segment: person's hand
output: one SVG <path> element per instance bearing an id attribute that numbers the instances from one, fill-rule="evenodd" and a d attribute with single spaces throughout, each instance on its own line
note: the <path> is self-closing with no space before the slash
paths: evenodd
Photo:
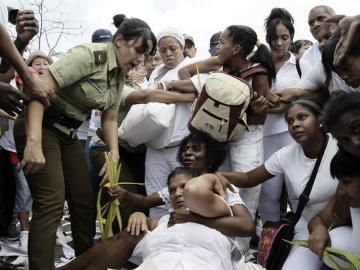
<path id="1" fill-rule="evenodd" d="M 100 171 L 99 176 L 102 177 L 100 184 L 101 187 L 107 183 L 109 182 L 109 175 L 110 175 L 108 171 L 107 163 L 105 162 L 101 170 Z M 114 150 L 107 152 L 109 159 L 110 159 L 117 165 L 119 161 L 119 155 L 118 151 L 112 151 Z"/>
<path id="2" fill-rule="evenodd" d="M 29 79 L 23 79 L 24 87 L 24 93 L 29 96 L 29 98 L 38 100 L 47 108 L 50 104 L 49 99 L 54 93 L 49 87 L 48 85 L 44 83 L 41 79 L 34 78 L 33 76 L 30 76 Z"/>
<path id="3" fill-rule="evenodd" d="M 144 82 L 145 80 L 146 72 L 139 71 L 134 69 L 133 69 L 128 72 L 128 76 L 127 81 L 131 83 L 135 83 L 140 84 Z"/>
<path id="4" fill-rule="evenodd" d="M 24 106 L 21 100 L 25 100 L 26 98 L 24 94 L 16 89 L 10 85 L 6 83 L 0 82 L 0 108 L 2 109 L 11 116 L 13 117 L 17 114 L 21 113 L 24 108 Z"/>
<path id="5" fill-rule="evenodd" d="M 129 218 L 127 228 L 126 230 L 132 235 L 134 235 L 138 236 L 141 232 L 145 232 L 148 231 L 147 218 L 144 213 L 140 212 L 134 212 Z"/>
<path id="6" fill-rule="evenodd" d="M 195 214 L 190 211 L 189 209 L 185 208 L 175 209 L 170 215 L 169 224 L 173 225 L 178 224 L 190 222 L 194 222 L 197 223 L 196 220 L 197 222 L 198 215 Z"/>
<path id="7" fill-rule="evenodd" d="M 279 96 L 279 101 L 285 103 L 289 103 L 296 98 L 297 98 L 299 93 L 298 92 L 296 89 L 290 89 L 286 90 L 282 91 L 284 92 L 277 93 L 275 94 Z"/>
<path id="8" fill-rule="evenodd" d="M 360 15 L 356 16 L 347 16 L 341 20 L 340 21 L 338 25 L 337 32 L 340 32 L 341 36 L 336 46 L 334 54 L 334 58 L 333 62 L 334 66 L 339 66 L 342 62 L 345 56 L 348 52 L 351 46 L 357 41 L 360 36 Z"/>
<path id="9" fill-rule="evenodd" d="M 110 188 L 109 187 L 107 191 L 111 201 L 115 200 L 116 199 L 124 200 L 126 196 L 127 191 L 123 188 L 119 186 L 114 186 L 116 187 Z"/>
<path id="10" fill-rule="evenodd" d="M 271 108 L 279 106 L 280 101 L 280 97 L 276 93 L 270 92 L 269 92 L 266 97 L 266 99 L 268 103 L 269 107 L 271 107 Z"/>
<path id="11" fill-rule="evenodd" d="M 309 246 L 310 250 L 316 254 L 321 258 L 322 258 L 324 250 L 330 240 L 330 237 L 327 229 L 323 226 L 317 226 L 312 232 L 309 237 Z"/>
<path id="12" fill-rule="evenodd" d="M 250 110 L 253 114 L 258 115 L 266 114 L 268 107 L 268 103 L 265 97 L 261 96 L 251 101 L 249 107 L 250 105 Z"/>
<path id="13" fill-rule="evenodd" d="M 45 164 L 45 159 L 43 154 L 41 142 L 27 142 L 24 152 L 24 156 L 22 161 L 21 162 L 21 166 L 23 169 L 25 175 L 32 174 L 36 173 L 37 172 L 43 168 Z"/>
<path id="14" fill-rule="evenodd" d="M 25 44 L 29 43 L 30 40 L 38 33 L 39 29 L 39 25 L 37 19 L 36 19 L 33 11 L 31 10 L 22 10 L 18 12 L 16 20 L 16 27 L 17 37 Z"/>

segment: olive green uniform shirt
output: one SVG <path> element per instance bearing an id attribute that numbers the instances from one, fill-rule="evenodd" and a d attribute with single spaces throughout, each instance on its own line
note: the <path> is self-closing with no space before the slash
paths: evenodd
<path id="1" fill-rule="evenodd" d="M 70 117 L 80 121 L 85 121 L 93 109 L 103 110 L 110 109 L 118 111 L 120 103 L 120 98 L 122 90 L 126 77 L 126 73 L 121 71 L 117 65 L 113 43 L 92 43 L 90 44 L 84 44 L 70 49 L 61 60 L 49 66 L 49 70 L 58 84 L 60 88 L 51 99 L 51 102 L 64 108 L 64 113 Z"/>

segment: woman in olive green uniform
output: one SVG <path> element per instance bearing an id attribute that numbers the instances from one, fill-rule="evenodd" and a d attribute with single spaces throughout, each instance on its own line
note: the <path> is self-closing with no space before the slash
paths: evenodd
<path id="1" fill-rule="evenodd" d="M 40 77 L 53 92 L 50 106 L 45 111 L 41 103 L 35 100 L 31 101 L 28 105 L 25 117 L 20 117 L 16 123 L 14 129 L 15 138 L 18 151 L 22 156 L 22 165 L 26 173 L 33 199 L 33 216 L 30 228 L 28 253 L 30 269 L 47 270 L 54 268 L 54 251 L 56 230 L 62 215 L 64 199 L 68 201 L 71 218 L 72 232 L 76 255 L 80 254 L 92 246 L 95 227 L 93 217 L 91 195 L 91 186 L 82 147 L 75 134 L 75 130 L 86 120 L 92 109 L 102 110 L 102 128 L 106 145 L 110 156 L 116 163 L 119 159 L 117 132 L 117 114 L 120 102 L 120 97 L 125 80 L 126 72 L 143 61 L 146 55 L 154 53 L 156 48 L 156 39 L 149 26 L 144 22 L 138 19 L 125 19 L 125 15 L 116 15 L 114 19 L 114 24 L 119 26 L 112 43 L 104 44 L 86 44 L 73 48 L 59 61 L 50 66 L 48 71 Z M 106 173 L 103 169 L 104 179 L 108 178 Z"/>

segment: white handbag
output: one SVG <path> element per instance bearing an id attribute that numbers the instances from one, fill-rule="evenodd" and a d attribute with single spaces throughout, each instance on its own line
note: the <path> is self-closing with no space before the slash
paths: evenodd
<path id="1" fill-rule="evenodd" d="M 137 104 L 132 106 L 122 123 L 118 130 L 118 134 L 119 138 L 127 141 L 131 146 L 135 147 L 141 144 L 148 142 L 157 136 L 165 129 L 169 127 L 174 115 L 175 111 L 175 104 L 153 103 L 149 103 L 147 104 Z"/>

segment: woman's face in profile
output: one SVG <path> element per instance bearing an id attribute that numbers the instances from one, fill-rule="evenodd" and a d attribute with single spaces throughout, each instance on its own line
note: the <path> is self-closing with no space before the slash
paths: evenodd
<path id="1" fill-rule="evenodd" d="M 225 63 L 234 56 L 233 53 L 233 46 L 234 46 L 233 42 L 233 38 L 230 35 L 230 33 L 226 28 L 222 33 L 219 40 L 218 47 L 218 56 L 222 63 Z"/>
<path id="2" fill-rule="evenodd" d="M 348 85 L 354 88 L 356 88 L 360 86 L 360 55 L 346 55 L 342 63 L 339 67 L 334 68 L 334 70 L 346 83 Z"/>
<path id="3" fill-rule="evenodd" d="M 160 39 L 158 48 L 163 62 L 166 67 L 171 69 L 172 68 L 176 67 L 184 58 L 184 57 L 183 53 L 184 49 L 176 39 L 172 37 L 164 37 Z"/>
<path id="4" fill-rule="evenodd" d="M 336 122 L 330 131 L 331 133 L 338 142 L 339 145 L 351 154 L 355 156 L 360 157 L 360 111 L 350 111 L 352 112 L 347 112 L 340 116 L 336 121 Z"/>

